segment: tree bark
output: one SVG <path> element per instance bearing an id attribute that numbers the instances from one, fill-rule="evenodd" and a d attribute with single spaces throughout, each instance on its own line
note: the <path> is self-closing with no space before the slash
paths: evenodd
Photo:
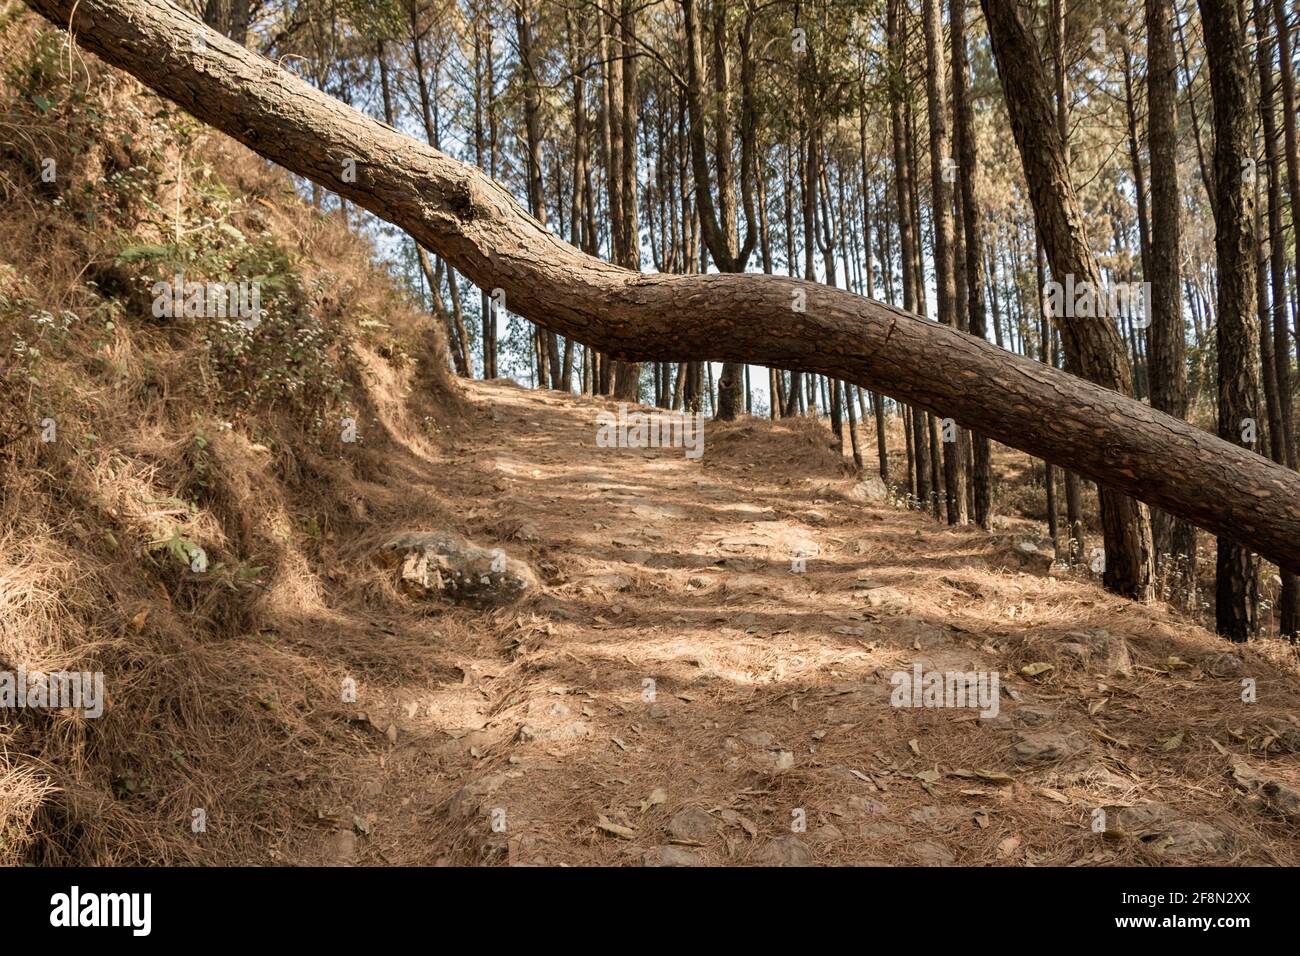
<path id="1" fill-rule="evenodd" d="M 912 172 L 908 147 L 905 99 L 907 92 L 907 78 L 905 72 L 905 24 L 901 15 L 902 0 L 887 0 L 887 36 L 890 67 L 889 82 L 891 136 L 894 162 L 903 291 L 903 307 L 909 312 L 919 312 L 923 309 L 917 299 L 916 248 L 919 238 L 913 231 L 912 200 Z M 911 452 L 909 456 L 909 485 L 918 507 L 929 507 L 930 492 L 929 457 L 923 453 L 924 414 L 916 408 L 905 416 L 907 445 Z"/>
<path id="2" fill-rule="evenodd" d="M 1170 0 L 1146 0 L 1148 123 L 1151 213 L 1150 262 L 1143 265 L 1149 288 L 1150 350 L 1148 361 L 1151 406 L 1175 417 L 1185 420 L 1189 404 L 1185 349 L 1186 328 L 1182 307 L 1179 267 L 1181 250 L 1179 184 L 1177 162 L 1176 62 L 1172 36 Z M 1152 515 L 1158 554 L 1173 555 L 1179 562 L 1185 601 L 1191 607 L 1196 581 L 1196 537 L 1194 527 L 1159 510 Z"/>
<path id="3" fill-rule="evenodd" d="M 1067 275 L 1099 292 L 1103 287 L 1099 265 L 1086 241 L 1083 220 L 1069 168 L 1064 137 L 1052 110 L 1044 69 L 1037 46 L 1015 7 L 1015 0 L 981 0 L 1036 217 L 1054 282 L 1065 283 Z M 1111 591 L 1143 601 L 1153 598 L 1153 552 L 1149 514 L 1139 502 L 1104 485 L 1098 487 L 1105 548 L 1104 584 Z M 1132 393 L 1131 373 L 1123 342 L 1113 322 L 1092 318 L 1057 316 L 1068 371 L 1127 395 Z"/>
<path id="4" fill-rule="evenodd" d="M 622 151 L 620 173 L 622 180 L 622 234 L 624 248 L 618 264 L 639 272 L 641 259 L 638 207 L 637 156 L 638 130 L 638 103 L 636 95 L 638 58 L 636 52 L 636 8 L 631 0 L 621 0 L 618 22 L 618 33 L 621 50 L 622 68 L 621 118 L 614 118 L 622 124 Z M 633 402 L 639 401 L 640 367 L 638 363 L 615 360 L 613 371 L 613 394 L 620 399 Z"/>
<path id="5" fill-rule="evenodd" d="M 543 177 L 541 116 L 541 94 L 533 48 L 533 10 L 531 0 L 520 0 L 515 13 L 520 64 L 524 74 L 524 99 L 527 195 L 531 214 L 544 226 L 547 221 L 547 216 Z M 561 356 L 557 337 L 554 331 L 537 327 L 535 331 L 541 356 L 539 367 L 539 386 L 557 389 L 561 388 Z"/>
<path id="6" fill-rule="evenodd" d="M 1008 445 L 1057 462 L 1249 546 L 1290 570 L 1300 571 L 1300 476 L 1244 448 L 1149 408 L 1113 390 L 1009 353 L 976 338 L 839 289 L 792 278 L 758 275 L 642 275 L 581 253 L 531 219 L 505 189 L 481 173 L 331 98 L 210 30 L 205 50 L 193 52 L 189 40 L 200 21 L 159 0 L 30 0 L 30 5 L 60 28 L 71 26 L 79 43 L 259 153 L 397 225 L 434 250 L 482 288 L 502 287 L 512 311 L 627 360 L 736 361 L 780 365 L 838 377 L 935 411 L 948 413 Z M 350 159 L 356 163 L 355 183 L 344 177 Z M 801 293 L 806 310 L 791 308 Z"/>
<path id="7" fill-rule="evenodd" d="M 742 247 L 738 241 L 734 174 L 732 170 L 732 132 L 730 71 L 727 54 L 727 6 L 724 0 L 716 0 L 712 13 L 712 50 L 716 147 L 713 154 L 717 172 L 718 200 L 714 204 L 707 162 L 706 123 L 703 89 L 705 70 L 696 0 L 681 0 L 687 48 L 687 96 L 692 167 L 703 239 L 720 272 L 742 273 L 755 246 L 757 234 L 753 202 L 755 115 L 753 102 L 754 68 L 750 42 L 754 11 L 748 10 L 740 37 L 742 106 L 740 173 L 747 233 Z M 734 420 L 740 413 L 744 399 L 744 364 L 725 362 L 718 384 L 718 420 Z"/>
<path id="8" fill-rule="evenodd" d="M 1235 0 L 1199 0 L 1211 83 L 1214 121 L 1215 243 L 1218 272 L 1216 343 L 1218 354 L 1218 434 L 1226 440 L 1251 445 L 1258 419 L 1259 366 L 1256 303 L 1257 260 L 1254 207 L 1253 123 L 1245 30 Z M 1236 642 L 1245 642 L 1251 633 L 1255 569 L 1251 551 L 1227 536 L 1219 536 L 1216 569 L 1216 626 L 1220 634 Z"/>
<path id="9" fill-rule="evenodd" d="M 1300 137 L 1297 133 L 1297 112 L 1300 107 L 1297 98 L 1295 75 L 1292 58 L 1293 50 L 1287 17 L 1288 5 L 1285 0 L 1273 0 L 1272 6 L 1277 40 L 1287 178 L 1293 225 L 1293 239 L 1295 244 L 1297 277 L 1292 289 L 1300 287 L 1300 228 L 1294 224 L 1300 223 Z M 1300 360 L 1300 337 L 1296 337 L 1296 357 Z"/>
<path id="10" fill-rule="evenodd" d="M 952 163 L 946 113 L 945 64 L 941 5 L 938 0 L 924 0 L 923 7 L 927 98 L 929 117 L 933 245 L 939 322 L 952 328 L 958 328 L 954 272 L 954 242 L 951 183 L 948 164 Z M 945 428 L 942 444 L 946 520 L 948 524 L 966 524 L 968 520 L 962 440 L 958 429 Z"/>
<path id="11" fill-rule="evenodd" d="M 1281 174 L 1275 161 L 1270 163 L 1270 244 L 1273 353 L 1279 397 L 1279 429 L 1285 464 L 1292 469 L 1297 468 L 1297 452 L 1291 390 L 1291 347 L 1285 298 L 1286 263 L 1281 222 L 1280 195 L 1275 205 L 1273 198 L 1280 190 L 1274 188 Z M 1282 97 L 1285 144 L 1285 166 L 1291 205 L 1291 220 L 1296 242 L 1297 264 L 1300 265 L 1300 229 L 1296 225 L 1300 209 L 1300 149 L 1297 143 L 1296 95 L 1289 29 L 1284 3 L 1277 0 L 1272 5 L 1278 52 L 1279 80 Z M 1300 578 L 1284 570 L 1277 612 L 1280 635 L 1293 639 L 1300 633 Z M 1256 8 L 1256 33 L 1263 32 L 1264 15 Z M 1296 344 L 1296 352 L 1300 357 L 1300 338 Z"/>
<path id="12" fill-rule="evenodd" d="M 967 321 L 969 334 L 981 339 L 986 338 L 986 322 L 983 271 L 983 238 L 980 212 L 975 193 L 975 172 L 978 160 L 966 46 L 965 22 L 967 0 L 951 0 L 954 129 L 958 155 L 967 285 Z M 971 475 L 974 519 L 979 526 L 989 529 L 992 515 L 990 443 L 987 436 L 975 431 L 972 435 L 973 449 L 973 467 Z"/>

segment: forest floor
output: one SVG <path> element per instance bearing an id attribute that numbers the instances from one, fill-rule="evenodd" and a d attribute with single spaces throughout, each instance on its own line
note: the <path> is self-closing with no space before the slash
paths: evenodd
<path id="1" fill-rule="evenodd" d="M 701 864 L 1072 865 L 1207 863 L 1300 864 L 1293 789 L 1300 786 L 1300 680 L 1294 649 L 1269 640 L 1235 648 L 1163 606 L 1137 607 L 1057 568 L 1021 567 L 1015 536 L 947 526 L 890 501 L 848 475 L 824 425 L 808 421 L 707 423 L 704 457 L 689 460 L 680 449 L 597 448 L 596 414 L 611 404 L 497 382 L 464 383 L 468 416 L 424 474 L 406 474 L 458 504 L 458 530 L 532 564 L 543 584 L 520 604 L 490 612 L 432 604 L 374 625 L 377 643 L 355 709 L 370 743 L 332 767 L 334 805 L 317 808 L 317 825 L 286 834 L 250 863 L 605 865 Z M 891 675 L 919 666 L 925 672 L 997 672 L 1001 688 L 995 717 L 972 708 L 893 707 Z M 380 664 L 398 646 L 421 659 L 406 678 Z M 315 571 L 331 579 L 348 572 L 347 541 Z M 1253 680 L 1257 702 L 1243 702 L 1243 679 Z"/>

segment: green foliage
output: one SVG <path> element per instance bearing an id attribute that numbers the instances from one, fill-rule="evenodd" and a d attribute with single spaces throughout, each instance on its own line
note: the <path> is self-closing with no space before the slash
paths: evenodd
<path id="1" fill-rule="evenodd" d="M 148 550 L 152 553 L 162 551 L 187 568 L 191 567 L 194 559 L 204 552 L 194 541 L 183 535 L 181 526 L 177 525 L 172 528 L 170 535 L 152 542 L 148 545 Z"/>

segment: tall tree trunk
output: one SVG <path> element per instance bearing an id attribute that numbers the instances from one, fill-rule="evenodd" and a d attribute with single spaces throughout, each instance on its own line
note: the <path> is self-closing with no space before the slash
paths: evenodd
<path id="1" fill-rule="evenodd" d="M 1053 334 L 1050 315 L 1042 291 L 1045 285 L 1045 270 L 1044 255 L 1041 242 L 1036 239 L 1036 253 L 1035 257 L 1037 282 L 1039 289 L 1039 303 L 1040 321 L 1039 334 L 1040 350 L 1042 361 L 1055 365 L 1051 358 L 1052 352 L 1051 346 Z M 1052 540 L 1054 550 L 1058 555 L 1061 549 L 1057 496 L 1056 467 L 1049 461 L 1044 461 L 1045 506 L 1046 505 L 1049 536 Z"/>
<path id="2" fill-rule="evenodd" d="M 1146 279 L 1150 284 L 1148 370 L 1151 406 L 1182 420 L 1188 416 L 1188 391 L 1185 350 L 1186 326 L 1183 314 L 1179 268 L 1181 251 L 1179 183 L 1177 165 L 1176 63 L 1172 37 L 1170 0 L 1146 0 L 1148 130 L 1151 179 L 1150 261 L 1143 266 Z M 1194 527 L 1157 509 L 1153 514 L 1154 536 L 1158 554 L 1173 556 L 1178 565 L 1184 602 L 1190 609 L 1195 603 L 1197 546 Z"/>
<path id="3" fill-rule="evenodd" d="M 248 31 L 250 26 L 250 11 L 249 0 L 206 0 L 203 10 L 203 21 L 209 26 L 221 32 L 241 45 L 246 44 Z"/>
<path id="4" fill-rule="evenodd" d="M 907 86 L 904 63 L 906 43 L 905 26 L 901 13 L 902 0 L 887 0 L 887 35 L 890 66 L 889 83 L 891 111 L 891 131 L 893 146 L 900 246 L 904 309 L 910 312 L 920 312 L 922 307 L 917 298 L 918 281 L 916 275 L 916 244 L 918 240 L 913 231 L 912 204 L 912 174 L 907 138 L 905 99 Z M 924 413 L 914 409 L 907 417 L 909 446 L 912 450 L 909 467 L 913 493 L 919 507 L 928 508 L 930 504 L 930 474 L 928 454 L 924 452 Z"/>
<path id="5" fill-rule="evenodd" d="M 636 7 L 633 0 L 620 0 L 619 16 L 610 18 L 616 32 L 617 42 L 611 52 L 611 71 L 607 81 L 618 89 L 611 88 L 609 125 L 618 131 L 609 169 L 610 180 L 618 182 L 618 205 L 610 211 L 620 219 L 614 260 L 619 266 L 640 271 L 640 246 L 637 186 L 637 102 L 636 93 L 637 59 L 635 48 Z M 612 386 L 614 397 L 634 403 L 639 400 L 640 367 L 637 363 L 615 359 L 612 372 Z"/>
<path id="6" fill-rule="evenodd" d="M 1015 0 L 982 0 L 1015 137 L 1054 281 L 1063 282 L 1067 275 L 1097 291 L 1102 289 L 1101 271 L 1084 235 L 1083 222 L 1059 128 L 1054 118 L 1039 50 L 1016 9 Z M 1104 584 L 1109 590 L 1144 602 L 1153 598 L 1154 573 L 1150 522 L 1146 507 L 1132 498 L 1104 485 L 1098 488 L 1105 549 Z M 1132 391 L 1131 372 L 1122 340 L 1113 322 L 1063 316 L 1059 323 L 1068 370 L 1128 396 Z"/>
<path id="7" fill-rule="evenodd" d="M 1297 134 L 1297 112 L 1300 107 L 1297 97 L 1292 43 L 1287 16 L 1288 4 L 1283 0 L 1273 0 L 1274 25 L 1277 39 L 1285 150 L 1287 181 L 1291 207 L 1291 221 L 1296 254 L 1296 274 L 1293 290 L 1300 296 L 1300 225 L 1300 164 L 1300 138 Z M 1296 342 L 1296 355 L 1300 360 L 1300 334 Z M 1294 13 L 1294 3 L 1290 6 Z"/>
<path id="8" fill-rule="evenodd" d="M 1293 295 L 1300 297 L 1300 218 L 1300 143 L 1297 136 L 1297 99 L 1290 30 L 1285 3 L 1281 0 L 1272 2 L 1274 28 L 1277 40 L 1279 75 L 1282 104 L 1285 164 L 1297 268 L 1292 284 Z M 1273 233 L 1278 249 L 1271 256 L 1274 352 L 1280 398 L 1286 465 L 1297 468 L 1297 451 L 1290 374 L 1292 352 L 1285 303 L 1285 257 L 1281 249 L 1283 238 L 1280 230 Z M 1293 638 L 1300 633 L 1300 579 L 1284 570 L 1283 586 L 1278 609 L 1280 633 Z M 1295 354 L 1300 360 L 1300 334 L 1295 337 Z M 1296 314 L 1292 324 L 1300 329 L 1300 314 Z M 1257 30 L 1262 19 L 1257 15 Z"/>
<path id="9" fill-rule="evenodd" d="M 1258 260 L 1259 273 L 1257 287 L 1261 361 L 1270 422 L 1270 450 L 1272 459 L 1293 469 L 1298 464 L 1294 435 L 1285 283 L 1286 260 L 1281 198 L 1282 160 L 1279 149 L 1273 73 L 1273 44 L 1267 41 L 1266 32 L 1268 20 L 1263 0 L 1254 0 L 1253 9 L 1256 26 L 1256 53 L 1259 78 L 1259 100 L 1267 170 L 1267 215 L 1268 233 L 1267 256 L 1262 243 Z M 1300 577 L 1284 570 L 1281 574 L 1281 590 L 1275 612 L 1279 635 L 1294 640 L 1300 630 Z"/>
<path id="10" fill-rule="evenodd" d="M 474 62 L 475 84 L 474 110 L 475 134 L 475 160 L 480 169 L 487 170 L 495 176 L 495 157 L 494 110 L 495 97 L 491 21 L 485 16 L 482 21 L 476 17 L 474 25 Z M 480 292 L 481 342 L 484 379 L 497 378 L 496 306 L 489 289 L 484 288 Z M 486 129 L 484 121 L 485 104 L 488 119 Z"/>
<path id="11" fill-rule="evenodd" d="M 1251 447 L 1258 418 L 1258 333 L 1256 309 L 1256 245 L 1254 215 L 1254 177 L 1246 173 L 1253 168 L 1253 125 L 1245 31 L 1235 0 L 1199 0 L 1212 90 L 1215 139 L 1214 160 L 1216 247 L 1218 274 L 1216 347 L 1218 352 L 1218 433 L 1223 439 Z M 1240 643 L 1251 633 L 1255 564 L 1250 550 L 1223 536 L 1218 541 L 1216 572 L 1216 626 L 1220 634 Z"/>
<path id="12" fill-rule="evenodd" d="M 967 0 L 951 0 L 951 16 L 954 131 L 959 163 L 960 203 L 963 213 L 964 247 L 967 295 L 967 323 L 970 334 L 981 339 L 987 338 L 983 272 L 983 242 L 981 216 L 975 193 L 975 172 L 978 167 L 977 144 L 974 127 L 965 31 Z M 992 483 L 990 444 L 986 435 L 972 432 L 973 466 L 971 475 L 974 519 L 981 528 L 989 529 L 992 515 L 991 487 Z"/>
<path id="13" fill-rule="evenodd" d="M 953 161 L 948 134 L 942 13 L 939 0 L 923 0 L 924 35 L 926 55 L 926 81 L 929 116 L 933 243 L 938 313 L 938 321 L 954 329 L 959 327 L 954 279 L 952 193 L 949 166 Z M 946 519 L 949 524 L 964 524 L 968 522 L 963 446 L 959 427 L 943 428 L 942 444 Z"/>
<path id="14" fill-rule="evenodd" d="M 543 176 L 541 114 L 541 93 L 533 47 L 533 15 L 532 0 L 520 0 L 516 9 L 516 27 L 521 68 L 524 75 L 524 107 L 527 192 L 531 214 L 542 224 L 546 225 L 547 217 Z M 551 388 L 561 388 L 560 353 L 556 334 L 552 330 L 536 329 L 540 355 L 539 386 L 545 387 L 548 380 Z"/>

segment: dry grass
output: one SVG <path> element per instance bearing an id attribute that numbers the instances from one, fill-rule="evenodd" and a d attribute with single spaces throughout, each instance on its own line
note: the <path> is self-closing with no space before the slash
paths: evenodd
<path id="1" fill-rule="evenodd" d="M 462 403 L 447 376 L 441 335 L 370 265 L 373 252 L 334 216 L 322 217 L 296 199 L 286 178 L 223 137 L 202 133 L 132 82 L 79 59 L 71 84 L 62 77 L 51 37 L 30 16 L 4 17 L 3 70 L 22 73 L 57 105 L 45 114 L 10 80 L 1 84 L 0 225 L 7 237 L 0 257 L 0 420 L 0 668 L 103 671 L 109 706 L 99 720 L 74 712 L 6 711 L 0 719 L 0 862 L 119 864 L 248 861 L 313 823 L 317 808 L 335 785 L 334 764 L 372 744 L 341 710 L 339 684 L 366 656 L 367 616 L 395 600 L 381 587 L 366 601 L 336 607 L 336 583 L 319 579 L 320 556 L 385 510 L 394 524 L 448 509 L 434 493 L 374 495 L 376 484 L 426 471 L 438 460 L 442 429 L 455 423 Z M 311 314 L 336 319 L 324 359 L 343 382 L 336 394 L 246 401 L 231 393 L 232 376 L 215 368 L 200 324 L 154 320 L 138 288 L 157 278 L 146 262 L 123 262 L 117 254 L 126 244 L 167 243 L 175 220 L 175 162 L 184 168 L 180 228 L 192 246 L 223 224 L 273 241 L 289 253 L 291 275 L 311 295 Z M 181 539 L 205 549 L 210 570 L 196 575 L 165 546 Z M 342 454 L 334 422 L 355 416 L 362 440 Z M 57 161 L 57 185 L 39 182 L 42 157 Z M 207 833 L 194 834 L 190 825 L 196 807 L 208 811 Z M 41 442 L 41 421 L 56 422 L 57 441 Z M 351 596 L 367 575 L 361 567 L 346 592 Z M 384 670 L 396 663 L 385 654 L 370 666 Z"/>

